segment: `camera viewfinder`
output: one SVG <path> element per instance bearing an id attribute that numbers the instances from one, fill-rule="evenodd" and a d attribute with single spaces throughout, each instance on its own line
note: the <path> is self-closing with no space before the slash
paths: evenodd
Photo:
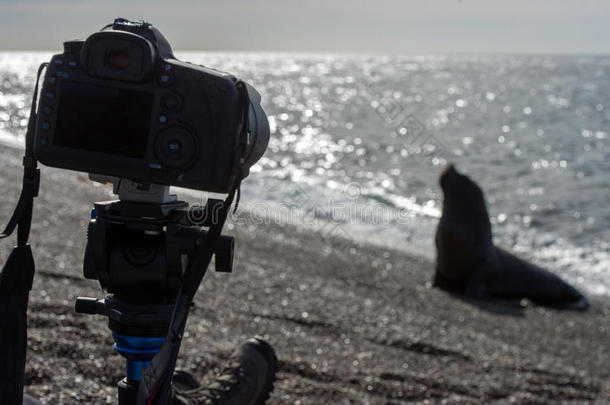
<path id="1" fill-rule="evenodd" d="M 107 61 L 109 67 L 121 70 L 128 68 L 130 63 L 130 56 L 128 52 L 123 50 L 110 50 Z"/>

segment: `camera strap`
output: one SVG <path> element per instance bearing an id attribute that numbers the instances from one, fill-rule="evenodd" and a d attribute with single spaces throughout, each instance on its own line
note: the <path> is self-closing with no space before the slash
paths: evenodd
<path id="1" fill-rule="evenodd" d="M 38 195 L 40 179 L 40 172 L 33 152 L 34 142 L 34 131 L 36 120 L 39 81 L 43 71 L 48 64 L 44 63 L 39 66 L 31 107 L 30 115 L 25 137 L 25 155 L 23 159 L 24 173 L 21 193 L 16 207 L 9 222 L 0 236 L 0 239 L 8 238 L 17 227 L 17 245 L 10 254 L 0 274 L 0 360 L 0 397 L 3 403 L 16 404 L 21 404 L 23 400 L 23 395 L 27 339 L 27 311 L 29 292 L 32 288 L 35 266 L 31 248 L 28 242 L 32 215 L 34 198 Z"/>
<path id="2" fill-rule="evenodd" d="M 238 80 L 236 84 L 241 94 L 242 106 L 242 113 L 239 134 L 240 138 L 233 163 L 233 183 L 228 195 L 219 210 L 217 219 L 210 227 L 204 238 L 200 239 L 196 255 L 187 268 L 182 285 L 177 297 L 166 341 L 147 368 L 143 370 L 138 392 L 137 405 L 165 405 L 169 403 L 171 390 L 171 380 L 175 367 L 190 307 L 211 261 L 217 241 L 220 236 L 231 206 L 237 194 L 235 210 L 239 202 L 240 188 L 243 173 L 242 169 L 245 159 L 245 151 L 247 143 L 248 131 L 249 97 L 246 84 Z"/>

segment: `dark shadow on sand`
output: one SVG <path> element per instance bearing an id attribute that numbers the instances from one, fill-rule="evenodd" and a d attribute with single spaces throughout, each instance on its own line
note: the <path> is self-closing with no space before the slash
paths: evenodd
<path id="1" fill-rule="evenodd" d="M 524 313 L 525 307 L 521 304 L 520 300 L 512 300 L 492 298 L 490 299 L 475 299 L 456 293 L 447 292 L 451 297 L 490 313 L 497 315 L 516 317 L 525 317 Z"/>

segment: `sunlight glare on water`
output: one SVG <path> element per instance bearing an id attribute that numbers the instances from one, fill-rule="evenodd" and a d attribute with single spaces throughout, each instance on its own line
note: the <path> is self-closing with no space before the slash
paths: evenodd
<path id="1" fill-rule="evenodd" d="M 244 200 L 294 206 L 303 211 L 315 212 L 320 219 L 342 223 L 364 239 L 385 240 L 397 247 L 421 246 L 421 252 L 433 257 L 433 231 L 442 206 L 442 196 L 436 180 L 444 164 L 451 162 L 478 182 L 485 192 L 497 243 L 564 275 L 594 293 L 610 295 L 610 251 L 608 245 L 610 234 L 610 144 L 607 137 L 610 130 L 610 58 L 599 56 L 383 56 L 177 52 L 178 58 L 230 72 L 252 84 L 261 94 L 273 134 L 266 155 L 251 171 L 257 174 L 244 181 Z M 51 56 L 47 53 L 0 53 L 0 127 L 4 136 L 23 136 L 37 65 Z"/>

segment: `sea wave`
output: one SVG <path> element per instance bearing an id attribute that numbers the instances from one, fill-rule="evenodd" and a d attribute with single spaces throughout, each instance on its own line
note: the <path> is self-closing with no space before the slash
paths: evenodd
<path id="1" fill-rule="evenodd" d="M 480 184 L 485 192 L 497 243 L 560 274 L 595 294 L 610 295 L 610 208 L 607 203 L 610 198 L 610 145 L 608 136 L 610 124 L 610 56 L 410 55 L 399 56 L 329 55 L 178 52 L 179 57 L 233 73 L 252 83 L 261 93 L 273 134 L 267 153 L 252 170 L 252 175 L 244 183 L 244 202 L 265 217 L 278 216 L 314 230 L 330 232 L 327 223 L 340 236 L 413 250 L 433 258 L 433 235 L 443 202 L 436 180 L 444 164 L 451 161 Z M 49 58 L 50 53 L 0 53 L 0 141 L 13 146 L 22 142 L 36 70 L 39 63 Z"/>

